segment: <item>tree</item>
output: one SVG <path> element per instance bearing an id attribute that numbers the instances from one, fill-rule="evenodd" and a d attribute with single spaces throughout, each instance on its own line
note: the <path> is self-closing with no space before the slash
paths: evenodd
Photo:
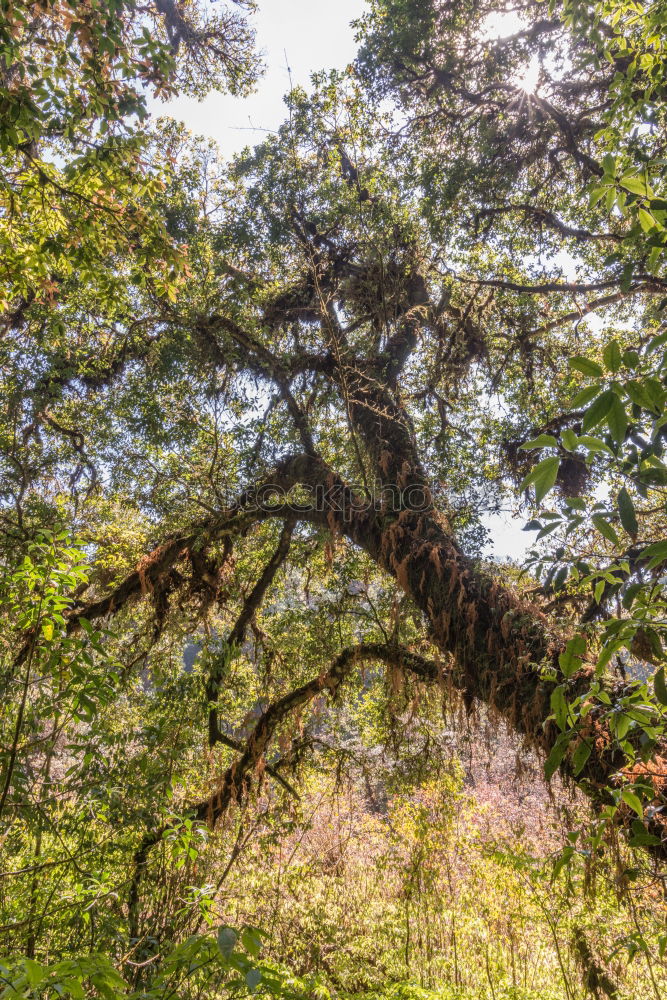
<path id="1" fill-rule="evenodd" d="M 94 288 L 105 261 L 119 253 L 155 284 L 158 294 L 172 294 L 183 262 L 182 251 L 165 230 L 164 220 L 150 210 L 152 201 L 165 184 L 169 169 L 168 153 L 157 149 L 145 127 L 148 94 L 162 99 L 182 91 L 201 95 L 214 88 L 245 93 L 255 80 L 259 64 L 253 50 L 253 34 L 242 13 L 253 5 L 245 0 L 233 0 L 216 12 L 197 4 L 164 0 L 140 5 L 124 0 L 113 4 L 47 1 L 39 5 L 21 2 L 7 6 L 0 29 L 0 50 L 2 54 L 0 154 L 3 267 L 0 273 L 0 307 L 4 326 L 21 326 L 24 308 L 35 300 L 48 303 L 66 293 L 70 278 Z M 110 274 L 100 292 L 113 298 L 117 290 Z"/>
<path id="2" fill-rule="evenodd" d="M 551 594 L 531 594 L 478 557 L 482 514 L 512 492 L 508 472 L 535 484 L 538 503 L 556 482 L 569 499 L 596 487 L 583 455 L 550 456 L 532 474 L 519 446 L 574 426 L 567 404 L 578 385 L 566 358 L 579 352 L 581 314 L 611 307 L 646 331 L 660 323 L 656 303 L 667 287 L 633 220 L 579 194 L 588 177 L 602 178 L 592 116 L 604 112 L 609 70 L 564 78 L 554 69 L 574 44 L 560 18 L 538 19 L 504 43 L 479 39 L 486 8 L 392 2 L 373 6 L 358 76 L 319 76 L 312 96 L 293 91 L 281 132 L 224 170 L 206 146 L 189 143 L 170 125 L 154 141 L 176 158 L 166 187 L 148 199 L 172 237 L 188 245 L 188 277 L 175 296 L 160 294 L 124 249 L 105 262 L 118 296 L 99 296 L 71 281 L 62 300 L 25 302 L 18 335 L 6 347 L 12 407 L 5 432 L 7 559 L 40 524 L 61 518 L 84 530 L 95 574 L 66 617 L 67 636 L 113 618 L 121 660 L 146 663 L 160 644 L 178 646 L 198 631 L 205 636 L 207 739 L 234 754 L 215 787 L 187 808 L 190 818 L 213 821 L 245 797 L 270 753 L 275 780 L 299 751 L 297 738 L 276 755 L 287 721 L 322 695 L 338 696 L 362 662 L 380 663 L 422 682 L 459 688 L 467 708 L 482 700 L 603 804 L 639 781 L 650 809 L 626 793 L 613 822 L 637 822 L 657 858 L 665 855 L 663 750 L 659 706 L 650 706 L 653 737 L 625 776 L 626 756 L 607 712 L 628 695 L 624 678 L 596 670 L 595 638 L 583 643 L 576 627 L 589 602 L 574 592 L 566 616 Z M 264 668 L 269 692 L 246 739 L 230 736 L 221 715 L 232 662 Z M 156 809 L 137 848 L 129 901 L 131 929 L 140 921 L 140 881 L 152 849 L 170 830 L 170 819 Z M 514 77 L 532 53 L 543 54 L 542 87 L 556 96 L 528 95 Z M 571 281 L 554 272 L 551 257 L 565 247 L 582 275 Z M 260 607 L 278 595 L 271 635 L 256 624 Z M 382 104 L 395 90 L 403 102 L 404 122 Z M 576 727 L 569 727 L 567 712 L 586 701 Z M 300 597 L 298 616 L 290 605 L 291 590 Z M 26 659 L 27 635 L 13 674 Z"/>
<path id="3" fill-rule="evenodd" d="M 559 661 L 567 679 L 577 671 L 595 620 L 602 620 L 597 675 L 620 649 L 660 666 L 664 644 L 662 565 L 665 550 L 655 518 L 664 516 L 663 434 L 665 354 L 660 330 L 664 296 L 664 163 L 661 156 L 663 8 L 659 4 L 648 14 L 632 5 L 565 5 L 562 16 L 542 17 L 544 6 L 534 5 L 504 38 L 490 42 L 497 13 L 492 5 L 470 11 L 444 2 L 418 6 L 402 2 L 374 4 L 362 59 L 365 74 L 379 93 L 396 92 L 407 118 L 404 130 L 426 186 L 430 224 L 446 241 L 450 254 L 465 248 L 464 264 L 491 267 L 498 275 L 489 281 L 481 272 L 477 284 L 538 296 L 559 290 L 544 256 L 579 275 L 560 285 L 575 297 L 575 309 L 525 332 L 524 315 L 513 315 L 530 366 L 539 350 L 537 338 L 614 303 L 648 293 L 657 297 L 637 305 L 623 327 L 607 323 L 607 343 L 578 340 L 571 370 L 595 379 L 572 399 L 563 398 L 550 419 L 536 421 L 532 433 L 514 433 L 506 454 L 516 471 L 526 472 L 520 488 L 534 487 L 538 505 L 557 482 L 565 499 L 528 526 L 553 543 L 548 553 L 536 549 L 530 563 L 543 578 L 556 606 L 589 599 L 581 609 L 583 630 Z M 638 776 L 640 797 L 651 801 L 656 786 L 636 760 L 655 750 L 665 701 L 664 672 L 658 669 L 654 686 L 630 683 L 621 699 L 601 695 L 604 712 L 625 754 L 624 771 Z M 601 708 L 597 681 L 568 701 L 566 683 L 552 692 L 551 701 L 562 733 L 548 758 L 548 774 L 568 751 L 577 773 L 591 751 L 587 718 L 592 703 Z M 521 245 L 542 280 L 517 276 L 514 258 Z M 451 210 L 464 210 L 473 218 L 443 235 L 441 226 Z M 632 789 L 615 789 L 616 806 L 625 796 L 642 813 Z M 519 457 L 521 449 L 543 458 L 534 468 Z M 635 843 L 652 839 L 637 822 Z M 521 240 L 531 222 L 535 233 L 532 245 Z M 455 133 L 462 144 L 444 144 Z M 480 231 L 492 249 L 482 248 Z"/>

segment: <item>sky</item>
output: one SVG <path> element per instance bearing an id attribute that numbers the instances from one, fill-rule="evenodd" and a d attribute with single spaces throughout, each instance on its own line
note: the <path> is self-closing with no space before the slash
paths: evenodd
<path id="1" fill-rule="evenodd" d="M 311 73 L 323 69 L 342 69 L 354 59 L 357 49 L 352 21 L 364 14 L 366 0 L 260 0 L 258 13 L 251 19 L 257 33 L 256 43 L 265 63 L 266 71 L 252 96 L 237 98 L 213 92 L 203 100 L 183 97 L 167 102 L 150 101 L 153 115 L 167 114 L 186 123 L 193 133 L 215 139 L 226 159 L 261 140 L 266 131 L 276 130 L 285 118 L 284 97 L 291 85 L 309 86 Z M 489 15 L 484 33 L 489 38 L 503 37 L 519 29 L 520 23 L 516 14 Z M 530 64 L 520 82 L 529 90 L 537 67 Z"/>
<path id="2" fill-rule="evenodd" d="M 225 156 L 230 157 L 245 147 L 260 142 L 267 130 L 276 130 L 286 117 L 283 96 L 290 90 L 290 76 L 293 85 L 309 86 L 311 73 L 323 69 L 337 68 L 342 69 L 354 59 L 357 47 L 351 22 L 364 12 L 365 0 L 260 0 L 259 11 L 252 21 L 257 31 L 257 46 L 263 57 L 267 69 L 254 94 L 242 99 L 213 93 L 200 102 L 193 98 L 179 98 L 166 103 L 152 102 L 154 114 L 166 114 L 184 121 L 194 133 L 214 138 Z"/>
<path id="3" fill-rule="evenodd" d="M 335 68 L 342 69 L 354 59 L 357 48 L 352 21 L 363 14 L 366 0 L 260 0 L 259 10 L 253 20 L 257 33 L 257 45 L 267 68 L 252 96 L 238 98 L 213 92 L 201 101 L 184 96 L 168 102 L 151 101 L 151 110 L 154 116 L 165 114 L 184 122 L 193 133 L 215 139 L 225 159 L 261 141 L 267 131 L 276 131 L 285 118 L 284 94 L 288 92 L 291 84 L 309 87 L 311 74 L 319 70 Z M 513 518 L 506 514 L 486 517 L 485 524 L 490 529 L 493 545 L 485 553 L 499 559 L 513 558 L 519 560 L 534 539 L 534 535 L 522 532 L 525 517 Z M 514 33 L 520 26 L 515 15 L 506 14 L 489 17 L 485 33 L 490 39 Z M 526 67 L 526 75 L 519 82 L 530 88 L 534 67 Z"/>

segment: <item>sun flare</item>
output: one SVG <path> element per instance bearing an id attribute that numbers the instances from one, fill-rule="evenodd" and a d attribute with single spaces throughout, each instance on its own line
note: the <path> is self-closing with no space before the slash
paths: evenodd
<path id="1" fill-rule="evenodd" d="M 541 63 L 538 55 L 534 55 L 517 77 L 516 82 L 517 86 L 528 95 L 534 94 L 537 88 L 541 66 Z"/>

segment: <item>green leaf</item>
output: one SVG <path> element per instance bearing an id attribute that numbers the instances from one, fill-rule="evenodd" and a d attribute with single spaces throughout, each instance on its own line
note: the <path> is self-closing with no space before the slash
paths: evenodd
<path id="1" fill-rule="evenodd" d="M 97 709 L 96 705 L 85 693 L 80 692 L 77 697 L 75 707 L 75 713 L 77 718 L 87 722 L 91 722 L 95 716 Z"/>
<path id="2" fill-rule="evenodd" d="M 610 661 L 615 652 L 622 646 L 622 642 L 617 641 L 607 642 L 602 648 L 598 657 L 595 670 L 596 676 L 600 676 L 604 673 L 604 669 Z M 595 599 L 599 601 L 599 597 Z"/>
<path id="3" fill-rule="evenodd" d="M 584 356 L 576 356 L 568 359 L 568 364 L 570 368 L 588 376 L 601 377 L 603 374 L 603 368 L 596 362 L 591 359 Z"/>
<path id="4" fill-rule="evenodd" d="M 256 958 L 259 956 L 261 949 L 261 937 L 257 931 L 253 928 L 247 927 L 242 931 L 241 938 L 241 942 L 243 946 L 249 954 Z"/>
<path id="5" fill-rule="evenodd" d="M 634 403 L 644 409 L 654 412 L 658 412 L 655 405 L 644 384 L 639 380 L 630 380 L 624 384 L 625 393 Z"/>
<path id="6" fill-rule="evenodd" d="M 663 706 L 667 706 L 667 684 L 665 676 L 665 667 L 661 666 L 654 676 L 654 690 L 656 698 Z"/>
<path id="7" fill-rule="evenodd" d="M 596 426 L 605 419 L 611 408 L 613 406 L 614 400 L 618 398 L 612 390 L 606 390 L 598 396 L 585 412 L 582 423 L 582 428 L 584 432 L 591 429 Z"/>
<path id="8" fill-rule="evenodd" d="M 572 766 L 575 777 L 580 774 L 589 758 L 591 753 L 591 748 L 585 739 L 581 739 L 577 745 L 572 756 Z"/>
<path id="9" fill-rule="evenodd" d="M 594 207 L 605 195 L 608 189 L 606 185 L 602 185 L 591 189 L 589 193 L 589 207 Z"/>
<path id="10" fill-rule="evenodd" d="M 604 537 L 615 545 L 619 544 L 618 536 L 610 523 L 600 514 L 592 515 L 592 522 L 595 527 Z"/>
<path id="11" fill-rule="evenodd" d="M 63 978 L 61 984 L 70 995 L 76 1000 L 85 1000 L 85 993 L 81 983 L 78 979 L 70 977 L 68 978 Z"/>
<path id="12" fill-rule="evenodd" d="M 223 926 L 218 929 L 217 940 L 218 948 L 225 959 L 230 958 L 236 946 L 238 938 L 236 931 L 232 928 L 227 926 Z"/>
<path id="13" fill-rule="evenodd" d="M 635 811 L 640 818 L 643 818 L 643 807 L 641 801 L 635 792 L 634 792 L 629 788 L 624 788 L 621 793 L 621 798 L 629 807 Z"/>
<path id="14" fill-rule="evenodd" d="M 638 532 L 638 524 L 632 499 L 626 488 L 622 487 L 618 495 L 618 506 L 621 523 L 625 531 L 631 536 L 635 538 Z"/>
<path id="15" fill-rule="evenodd" d="M 656 225 L 656 221 L 651 213 L 640 207 L 638 211 L 638 215 L 641 228 L 645 232 L 649 232 Z"/>
<path id="16" fill-rule="evenodd" d="M 626 610 L 630 610 L 636 597 L 641 591 L 643 588 L 643 583 L 635 583 L 628 586 L 624 593 L 622 601 L 623 606 Z"/>
<path id="17" fill-rule="evenodd" d="M 643 549 L 641 553 L 642 560 L 649 559 L 652 565 L 657 565 L 665 559 L 667 559 L 667 540 L 663 540 L 652 544 Z"/>
<path id="18" fill-rule="evenodd" d="M 653 338 L 651 340 L 648 344 L 646 350 L 647 354 L 651 354 L 658 348 L 667 342 L 667 330 L 664 333 L 660 334 Z M 665 299 L 661 305 L 667 305 L 667 299 Z"/>
<path id="19" fill-rule="evenodd" d="M 552 881 L 556 880 L 564 868 L 569 865 L 575 852 L 573 846 L 568 846 L 563 851 L 559 857 L 554 862 L 552 874 Z"/>
<path id="20" fill-rule="evenodd" d="M 262 979 L 262 975 L 260 970 L 256 968 L 251 968 L 246 975 L 246 982 L 251 993 L 255 993 Z"/>
<path id="21" fill-rule="evenodd" d="M 619 371 L 622 363 L 622 357 L 620 348 L 617 341 L 613 340 L 606 345 L 603 352 L 603 359 L 606 367 L 610 372 L 615 373 Z"/>
<path id="22" fill-rule="evenodd" d="M 621 186 L 631 193 L 642 195 L 647 195 L 648 191 L 646 183 L 643 178 L 637 176 L 625 175 L 620 182 Z"/>
<path id="23" fill-rule="evenodd" d="M 572 409 L 577 409 L 588 404 L 597 394 L 599 390 L 599 385 L 592 385 L 584 388 L 577 393 L 572 399 L 569 404 Z"/>
<path id="24" fill-rule="evenodd" d="M 545 778 L 548 782 L 558 769 L 566 753 L 569 741 L 561 735 L 551 750 L 545 762 L 544 769 Z"/>
<path id="25" fill-rule="evenodd" d="M 26 971 L 27 977 L 31 987 L 36 987 L 41 983 L 48 973 L 48 968 L 30 959 L 26 958 L 23 962 L 24 967 Z"/>
<path id="26" fill-rule="evenodd" d="M 582 658 L 586 651 L 586 641 L 585 637 L 581 635 L 577 635 L 568 641 L 564 652 L 559 655 L 559 665 L 566 678 L 572 676 L 580 667 L 582 662 Z"/>
<path id="27" fill-rule="evenodd" d="M 613 400 L 610 408 L 607 414 L 607 421 L 612 437 L 617 444 L 622 443 L 626 435 L 628 424 L 627 416 L 623 404 L 617 395 L 613 393 Z"/>
<path id="28" fill-rule="evenodd" d="M 656 836 L 646 831 L 639 833 L 635 833 L 628 841 L 629 845 L 632 847 L 658 846 L 662 841 Z"/>
<path id="29" fill-rule="evenodd" d="M 618 740 L 623 740 L 628 733 L 632 720 L 628 715 L 621 713 L 611 717 L 614 718 L 614 731 Z"/>
<path id="30" fill-rule="evenodd" d="M 520 446 L 520 450 L 534 450 L 546 447 L 557 447 L 557 441 L 552 435 L 540 434 L 538 437 Z"/>
<path id="31" fill-rule="evenodd" d="M 597 437 L 586 434 L 579 436 L 578 443 L 594 453 L 603 452 L 613 455 L 612 449 L 601 439 Z"/>
<path id="32" fill-rule="evenodd" d="M 535 488 L 535 501 L 539 504 L 544 497 L 554 485 L 557 477 L 560 460 L 557 456 L 551 456 L 538 463 L 524 479 L 520 487 L 522 491 L 532 484 Z"/>
<path id="33" fill-rule="evenodd" d="M 554 521 L 543 527 L 542 528 L 536 538 L 536 541 L 540 540 L 553 532 L 558 529 L 561 525 L 561 521 Z"/>
<path id="34" fill-rule="evenodd" d="M 558 727 L 562 730 L 566 729 L 567 723 L 568 707 L 563 686 L 559 684 L 552 692 L 550 700 L 551 709 L 554 715 Z"/>
<path id="35" fill-rule="evenodd" d="M 578 444 L 578 438 L 574 431 L 568 428 L 561 432 L 561 440 L 563 445 L 568 451 L 573 452 L 576 448 Z"/>

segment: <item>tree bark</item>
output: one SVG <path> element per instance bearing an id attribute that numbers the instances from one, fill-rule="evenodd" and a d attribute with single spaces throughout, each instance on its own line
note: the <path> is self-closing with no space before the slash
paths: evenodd
<path id="1" fill-rule="evenodd" d="M 499 574 L 466 556 L 458 546 L 446 518 L 433 505 L 409 417 L 386 377 L 386 359 L 365 373 L 357 366 L 349 379 L 354 386 L 352 420 L 373 459 L 380 487 L 399 500 L 398 509 L 373 511 L 365 525 L 345 532 L 396 580 L 425 616 L 432 641 L 443 651 L 453 655 L 467 706 L 476 698 L 484 702 L 541 753 L 549 754 L 561 732 L 552 717 L 550 698 L 556 683 L 545 678 L 545 672 L 558 670 L 558 658 L 573 633 L 546 616 L 537 604 L 526 601 L 511 587 L 503 583 Z M 565 779 L 575 780 L 572 754 L 580 738 L 587 741 L 592 752 L 576 780 L 591 797 L 610 802 L 610 790 L 622 780 L 618 773 L 627 763 L 603 717 L 605 706 L 598 705 L 587 715 L 585 725 L 572 741 L 559 767 Z M 651 762 L 634 765 L 632 778 L 645 777 L 654 789 L 653 807 L 660 809 L 667 801 L 667 746 L 663 740 Z M 594 665 L 585 663 L 566 684 L 569 701 L 588 691 L 594 675 Z M 667 817 L 656 811 L 646 822 L 647 830 L 662 841 L 652 852 L 660 858 L 667 858 Z M 624 683 L 609 681 L 606 689 L 613 702 L 622 692 Z M 629 823 L 637 816 L 622 804 L 623 819 Z M 424 502 L 416 506 L 409 501 L 421 495 Z M 345 516 L 338 529 L 345 531 Z"/>

